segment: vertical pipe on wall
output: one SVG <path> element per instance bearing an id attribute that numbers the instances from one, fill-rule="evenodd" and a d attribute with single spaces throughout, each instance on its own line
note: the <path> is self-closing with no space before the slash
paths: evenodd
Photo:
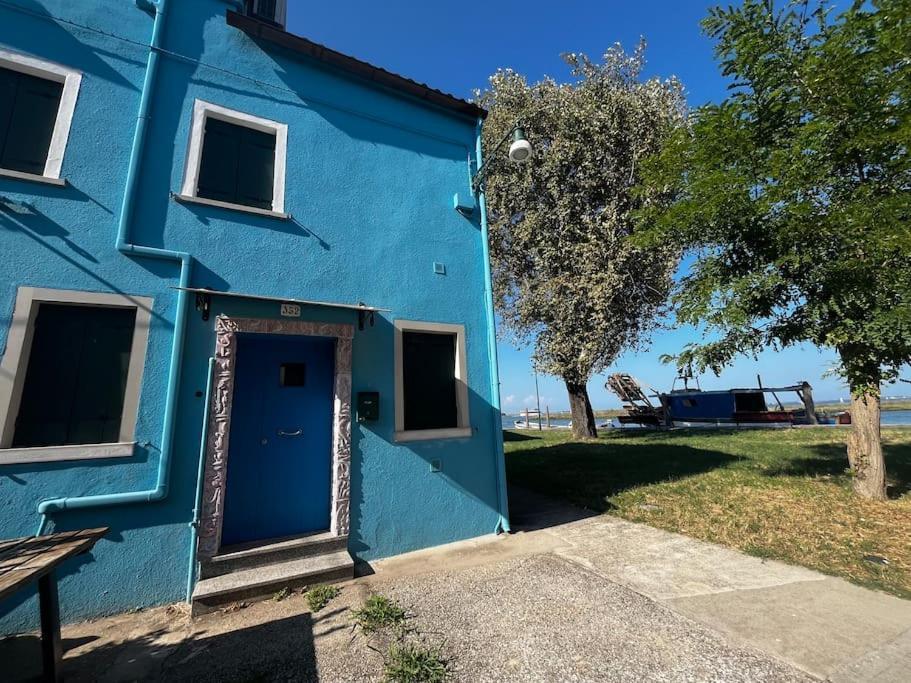
<path id="1" fill-rule="evenodd" d="M 155 488 L 141 491 L 73 497 L 64 497 L 43 501 L 37 506 L 41 518 L 36 535 L 42 535 L 46 528 L 49 514 L 64 510 L 100 507 L 157 501 L 167 498 L 175 430 L 177 398 L 182 361 L 182 345 L 187 316 L 187 293 L 182 290 L 178 293 L 170 361 L 160 454 Z M 168 0 L 154 0 L 149 3 L 154 12 L 154 18 L 152 34 L 128 169 L 116 240 L 116 248 L 125 255 L 177 261 L 180 265 L 179 285 L 186 288 L 190 282 L 191 257 L 188 253 L 133 244 L 129 240 L 129 227 L 132 219 L 139 180 L 139 170 L 145 145 L 152 95 L 156 79 Z"/>
<path id="2" fill-rule="evenodd" d="M 199 461 L 196 482 L 196 491 L 193 514 L 193 518 L 190 524 L 191 532 L 187 588 L 186 593 L 186 601 L 191 602 L 197 569 L 196 548 L 201 511 L 205 455 L 206 446 L 207 442 L 215 359 L 210 356 L 208 363 L 206 389 L 204 397 L 204 411 L 201 430 L 199 453 Z"/>
<path id="3" fill-rule="evenodd" d="M 510 530 L 503 444 L 496 334 L 489 247 L 488 225 L 485 193 L 479 187 L 478 194 L 480 216 L 485 289 L 489 365 L 490 369 L 490 378 L 492 425 L 492 436 L 494 443 L 496 461 L 495 467 L 499 514 L 499 521 L 495 531 L 508 533 Z M 478 119 L 476 130 L 476 164 L 479 169 L 482 163 L 482 119 Z"/>

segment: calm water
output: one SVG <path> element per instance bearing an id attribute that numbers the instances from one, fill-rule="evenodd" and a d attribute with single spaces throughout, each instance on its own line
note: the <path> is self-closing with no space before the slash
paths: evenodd
<path id="1" fill-rule="evenodd" d="M 881 423 L 883 426 L 898 425 L 911 425 L 911 410 L 882 411 Z M 524 416 L 504 416 L 502 421 L 504 429 L 515 429 L 514 424 L 516 420 L 524 420 Z M 551 419 L 551 426 L 569 426 L 569 420 Z M 596 418 L 596 423 L 599 427 L 609 421 L 607 418 Z M 620 427 L 619 423 L 615 419 L 610 421 L 613 427 Z M 536 429 L 536 420 L 532 419 L 533 429 Z M 542 426 L 546 426 L 546 421 L 542 417 Z"/>

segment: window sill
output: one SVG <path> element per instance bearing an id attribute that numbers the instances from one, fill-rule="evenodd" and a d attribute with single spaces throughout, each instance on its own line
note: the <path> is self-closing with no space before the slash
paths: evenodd
<path id="1" fill-rule="evenodd" d="M 472 427 L 460 427 L 458 428 L 432 429 L 422 430 L 397 431 L 393 434 L 395 442 L 406 442 L 427 440 L 450 439 L 457 439 L 470 438 L 472 435 Z"/>
<path id="2" fill-rule="evenodd" d="M 65 179 L 57 178 L 0 168 L 0 177 L 44 184 L 58 186 L 66 186 L 67 182 Z"/>
<path id="3" fill-rule="evenodd" d="M 122 443 L 88 444 L 18 448 L 8 448 L 0 449 L 0 465 L 38 463 L 127 457 L 132 456 L 134 452 L 135 442 L 120 442 Z"/>
<path id="4" fill-rule="evenodd" d="M 243 212 L 281 220 L 291 220 L 291 214 L 232 203 L 180 194 L 172 193 L 172 198 L 179 203 L 194 204 L 214 207 Z"/>

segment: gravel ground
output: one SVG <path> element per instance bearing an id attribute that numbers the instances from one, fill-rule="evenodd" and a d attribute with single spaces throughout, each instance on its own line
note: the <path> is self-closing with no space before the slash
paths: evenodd
<path id="1" fill-rule="evenodd" d="M 773 659 L 726 643 L 723 637 L 645 597 L 555 555 L 543 554 L 458 570 L 388 578 L 377 575 L 346 584 L 340 596 L 319 613 L 311 614 L 300 595 L 209 615 L 193 622 L 178 609 L 159 609 L 69 627 L 64 634 L 69 649 L 64 670 L 68 681 L 164 680 L 169 681 L 374 681 L 383 678 L 383 654 L 391 638 L 383 633 L 368 637 L 352 627 L 351 609 L 359 607 L 373 591 L 389 596 L 409 611 L 407 639 L 441 646 L 455 681 L 810 681 L 809 677 Z M 0 660 L 13 663 L 13 681 L 25 671 L 14 664 L 36 655 L 37 638 L 26 638 L 0 645 Z"/>
<path id="2" fill-rule="evenodd" d="M 419 631 L 435 631 L 450 657 L 455 681 L 806 681 L 811 678 L 765 656 L 727 644 L 717 634 L 628 589 L 598 577 L 572 563 L 552 555 L 543 555 L 477 568 L 455 574 L 433 574 L 395 583 L 384 592 L 417 614 L 413 621 Z"/>

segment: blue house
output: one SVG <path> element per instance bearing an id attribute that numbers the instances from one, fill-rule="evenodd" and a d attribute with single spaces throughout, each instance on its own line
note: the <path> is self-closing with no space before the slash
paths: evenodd
<path id="1" fill-rule="evenodd" d="M 283 0 L 3 0 L 0 14 L 0 539 L 106 525 L 111 530 L 91 554 L 65 564 L 59 576 L 61 607 L 65 621 L 190 598 L 202 608 L 296 584 L 352 576 L 352 563 L 508 529 L 494 334 L 483 198 L 472 194 L 483 109 L 286 32 Z M 35 600 L 24 595 L 0 605 L 2 632 L 34 625 Z"/>

